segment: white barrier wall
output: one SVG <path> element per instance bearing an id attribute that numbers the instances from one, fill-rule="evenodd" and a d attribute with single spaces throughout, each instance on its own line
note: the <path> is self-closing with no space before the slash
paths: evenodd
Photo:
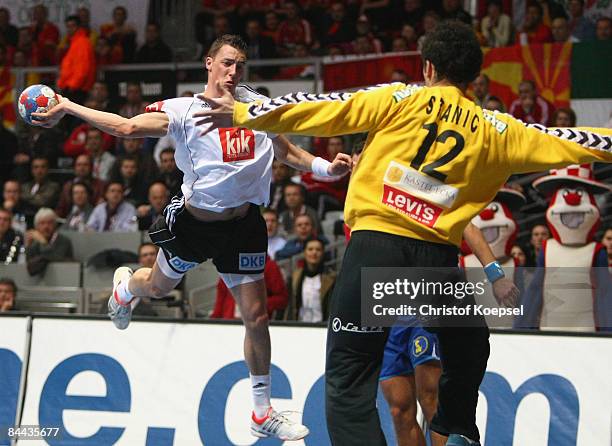
<path id="1" fill-rule="evenodd" d="M 242 327 L 233 325 L 183 324 L 134 322 L 126 332 L 117 331 L 106 321 L 34 318 L 22 425 L 63 426 L 68 432 L 63 438 L 46 441 L 52 445 L 233 445 L 279 445 L 275 440 L 256 440 L 248 431 L 251 406 L 247 368 L 242 360 Z M 477 418 L 485 443 L 490 446 L 611 445 L 610 422 L 612 386 L 609 378 L 612 361 L 612 338 L 511 335 L 492 335 L 492 354 L 483 385 Z M 273 327 L 273 404 L 279 410 L 299 410 L 312 432 L 304 441 L 290 444 L 318 446 L 328 445 L 323 402 L 323 385 L 325 330 L 321 328 Z M 22 350 L 26 325 L 15 326 L 12 319 L 0 318 L 0 352 L 8 357 Z M 383 423 L 391 445 L 395 443 L 386 404 L 380 404 Z M 3 356 L 0 360 L 0 388 L 5 389 L 5 377 Z M 24 445 L 48 444 L 28 440 Z M 0 400 L 0 408 L 7 405 L 5 400 Z"/>

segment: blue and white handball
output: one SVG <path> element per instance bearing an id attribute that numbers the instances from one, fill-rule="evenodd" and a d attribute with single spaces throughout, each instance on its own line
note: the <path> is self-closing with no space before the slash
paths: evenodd
<path id="1" fill-rule="evenodd" d="M 32 119 L 31 114 L 35 112 L 40 113 L 47 111 L 59 103 L 58 97 L 57 96 L 53 89 L 45 85 L 35 84 L 25 89 L 19 96 L 18 107 L 19 113 L 23 120 L 29 124 L 32 124 Z"/>

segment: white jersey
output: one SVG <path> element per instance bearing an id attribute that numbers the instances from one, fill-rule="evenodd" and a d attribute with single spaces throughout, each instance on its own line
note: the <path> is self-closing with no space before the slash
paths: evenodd
<path id="1" fill-rule="evenodd" d="M 276 135 L 244 128 L 215 128 L 204 136 L 200 135 L 208 126 L 195 126 L 197 118 L 192 118 L 194 113 L 210 106 L 199 98 L 195 97 L 177 98 L 157 102 L 146 107 L 147 112 L 165 112 L 169 119 L 168 135 L 172 137 L 176 143 L 175 156 L 176 165 L 184 174 L 181 189 L 186 201 L 194 207 L 216 212 L 221 212 L 225 209 L 239 206 L 247 202 L 259 205 L 268 203 L 270 191 L 271 169 L 274 156 L 272 140 Z M 239 85 L 236 89 L 235 99 L 241 102 L 251 102 L 255 100 L 268 99 L 245 86 Z"/>

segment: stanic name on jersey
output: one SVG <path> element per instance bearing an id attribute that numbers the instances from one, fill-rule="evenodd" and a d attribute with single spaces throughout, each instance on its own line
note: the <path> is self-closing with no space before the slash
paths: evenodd
<path id="1" fill-rule="evenodd" d="M 408 216 L 412 219 L 428 227 L 433 227 L 442 211 L 442 208 L 439 207 L 413 196 L 401 190 L 385 184 L 382 199 L 383 204 L 396 210 Z"/>
<path id="2" fill-rule="evenodd" d="M 244 128 L 219 128 L 219 135 L 222 148 L 224 162 L 230 162 L 250 159 L 254 159 L 255 149 L 255 136 L 252 130 Z"/>
<path id="3" fill-rule="evenodd" d="M 473 133 L 477 132 L 480 118 L 473 110 L 468 109 L 464 109 L 459 105 L 450 103 L 446 104 L 443 98 L 432 95 L 429 100 L 426 109 L 426 113 L 436 115 L 436 120 L 450 122 L 468 129 Z"/>

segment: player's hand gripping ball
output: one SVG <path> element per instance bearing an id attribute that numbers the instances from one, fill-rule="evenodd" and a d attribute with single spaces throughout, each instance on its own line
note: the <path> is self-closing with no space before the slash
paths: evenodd
<path id="1" fill-rule="evenodd" d="M 19 113 L 23 120 L 29 124 L 32 124 L 32 119 L 31 114 L 35 112 L 41 113 L 46 112 L 55 106 L 59 103 L 59 99 L 53 89 L 45 85 L 37 84 L 27 88 L 19 95 L 18 106 Z"/>

